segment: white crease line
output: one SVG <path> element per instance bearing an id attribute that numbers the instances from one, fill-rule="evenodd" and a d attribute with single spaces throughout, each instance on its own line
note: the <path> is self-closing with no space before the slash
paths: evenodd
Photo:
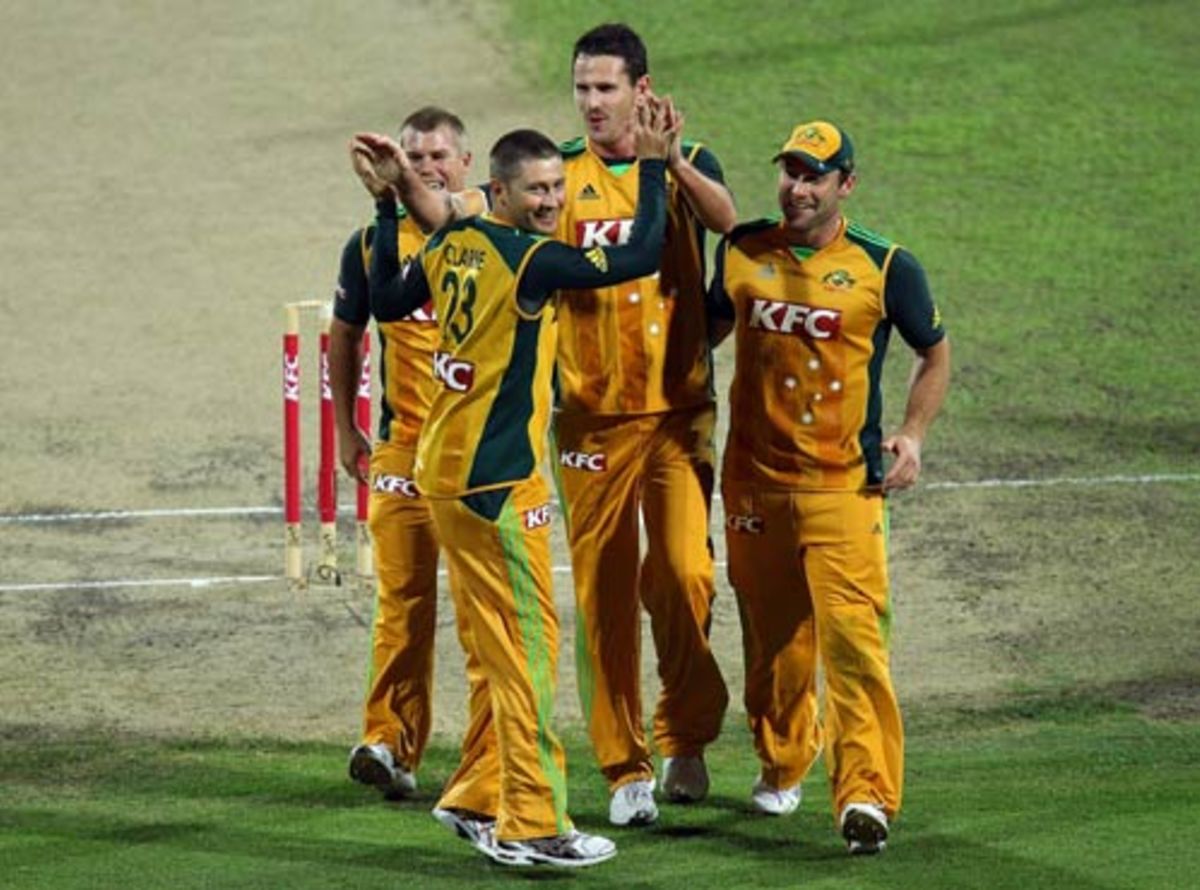
<path id="1" fill-rule="evenodd" d="M 286 581 L 283 575 L 252 575 L 248 576 L 222 576 L 207 578 L 141 579 L 97 581 L 60 582 L 0 585 L 0 593 L 21 592 L 69 591 L 132 588 L 177 587 L 183 586 L 198 589 L 221 585 L 248 584 Z M 571 574 L 570 565 L 556 565 L 551 568 L 553 574 Z M 724 560 L 714 560 L 714 568 L 720 570 L 727 566 Z M 445 568 L 438 571 L 439 578 L 446 578 L 449 574 Z"/>
<path id="2" fill-rule="evenodd" d="M 87 512 L 30 514 L 10 514 L 0 515 L 0 524 L 10 524 L 25 523 L 31 524 L 144 519 L 153 518 L 253 516 L 277 516 L 282 514 L 282 508 L 274 507 L 223 507 L 221 508 L 172 508 L 133 510 L 114 510 Z"/>
<path id="3" fill-rule="evenodd" d="M 137 579 L 37 583 L 0 585 L 0 593 L 13 592 L 30 592 L 64 590 L 91 590 L 123 588 L 172 587 L 184 586 L 197 589 L 220 585 L 237 584 L 250 584 L 285 580 L 281 575 L 253 575 L 249 576 L 221 576 L 205 578 Z"/>
<path id="4" fill-rule="evenodd" d="M 0 514 L 0 524 L 44 524 L 97 521 L 113 521 L 158 518 L 195 518 L 251 516 L 278 516 L 282 514 L 282 507 L 257 507 L 171 508 L 60 513 L 22 514 Z M 1200 473 L 1177 473 L 1173 474 L 1117 475 L 1095 477 L 1066 477 L 1042 479 L 989 479 L 973 481 L 923 483 L 916 487 L 915 492 L 943 490 L 1044 487 L 1068 485 L 1147 484 L 1200 481 Z M 355 513 L 354 504 L 339 505 L 339 513 L 345 515 Z M 720 501 L 720 493 L 714 493 L 714 501 Z"/>
<path id="5" fill-rule="evenodd" d="M 981 488 L 1012 488 L 1045 487 L 1067 485 L 1145 484 L 1200 481 L 1200 474 L 1150 474 L 1146 475 L 1114 475 L 1098 477 L 1068 477 L 1041 479 L 996 479 L 960 482 L 937 482 L 919 485 L 916 490 L 947 490 Z"/>

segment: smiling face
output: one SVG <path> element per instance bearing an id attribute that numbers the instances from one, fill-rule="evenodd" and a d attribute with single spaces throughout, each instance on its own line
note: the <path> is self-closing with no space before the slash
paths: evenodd
<path id="1" fill-rule="evenodd" d="M 840 204 L 853 190 L 856 180 L 854 175 L 835 170 L 822 174 L 815 171 L 798 157 L 785 155 L 779 159 L 778 201 L 790 239 L 795 243 L 818 248 L 824 246 L 836 233 L 841 217 Z"/>
<path id="2" fill-rule="evenodd" d="M 576 57 L 573 68 L 574 93 L 576 106 L 585 124 L 589 138 L 604 154 L 633 156 L 632 131 L 637 98 L 649 88 L 649 77 L 644 75 L 635 82 L 630 76 L 624 59 L 618 56 L 582 54 Z"/>
<path id="3" fill-rule="evenodd" d="M 420 131 L 407 126 L 400 134 L 400 143 L 413 167 L 426 185 L 436 190 L 458 192 L 463 190 L 471 159 L 470 153 L 462 150 L 461 140 L 451 127 L 443 125 L 429 131 Z"/>
<path id="4" fill-rule="evenodd" d="M 518 172 L 509 180 L 493 179 L 491 185 L 494 204 L 494 215 L 505 223 L 543 235 L 554 235 L 560 212 L 564 204 L 565 179 L 561 157 L 546 158 L 532 158 L 521 162 Z"/>

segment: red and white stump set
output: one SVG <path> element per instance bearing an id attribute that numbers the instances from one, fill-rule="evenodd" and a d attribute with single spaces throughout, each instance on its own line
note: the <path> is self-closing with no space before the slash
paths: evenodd
<path id="1" fill-rule="evenodd" d="M 304 313 L 315 312 L 317 317 L 320 384 L 319 415 L 319 450 L 316 487 L 318 517 L 320 525 L 320 548 L 314 576 L 322 583 L 340 585 L 343 576 L 338 567 L 337 528 L 337 488 L 338 466 L 334 406 L 329 376 L 329 330 L 332 319 L 332 307 L 329 302 L 313 300 L 285 304 L 282 369 L 284 456 L 285 575 L 291 589 L 307 588 L 309 579 L 304 562 L 301 427 L 301 320 Z M 366 483 L 356 482 L 356 574 L 361 580 L 372 575 L 371 545 L 368 524 L 369 489 Z M 371 422 L 370 332 L 364 332 L 362 344 L 363 361 L 356 395 L 355 410 L 356 424 L 370 438 Z"/>

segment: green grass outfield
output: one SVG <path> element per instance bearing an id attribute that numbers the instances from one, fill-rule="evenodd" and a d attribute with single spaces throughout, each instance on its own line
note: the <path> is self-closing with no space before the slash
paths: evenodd
<path id="1" fill-rule="evenodd" d="M 0 741 L 0 861 L 6 890 L 129 888 L 329 888 L 472 887 L 538 879 L 617 888 L 867 887 L 910 888 L 1177 888 L 1193 885 L 1197 857 L 1189 851 L 1196 787 L 1200 786 L 1200 726 L 1154 722 L 1101 704 L 1033 701 L 1007 712 L 956 716 L 953 721 L 916 726 L 910 740 L 907 809 L 884 856 L 851 860 L 833 830 L 824 775 L 815 770 L 805 785 L 805 802 L 793 817 L 756 817 L 747 804 L 753 770 L 748 733 L 733 726 L 709 753 L 714 785 L 708 801 L 691 807 L 664 806 L 660 824 L 649 830 L 610 830 L 620 849 L 614 862 L 572 874 L 547 868 L 512 870 L 493 865 L 428 817 L 435 787 L 452 769 L 455 753 L 445 745 L 432 749 L 421 773 L 424 787 L 415 800 L 392 804 L 343 778 L 344 747 L 327 745 L 288 746 L 279 742 L 162 742 L 83 738 L 31 745 L 28 739 Z M 579 737 L 569 745 L 571 807 L 579 825 L 595 831 L 605 824 L 607 797 Z"/>

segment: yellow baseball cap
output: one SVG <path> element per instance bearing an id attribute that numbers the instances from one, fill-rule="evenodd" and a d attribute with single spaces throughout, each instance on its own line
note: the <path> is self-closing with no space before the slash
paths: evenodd
<path id="1" fill-rule="evenodd" d="M 851 173 L 854 168 L 854 148 L 849 136 L 837 126 L 827 121 L 814 121 L 797 125 L 786 142 L 772 160 L 776 161 L 785 156 L 795 156 L 821 175 L 836 169 Z"/>

